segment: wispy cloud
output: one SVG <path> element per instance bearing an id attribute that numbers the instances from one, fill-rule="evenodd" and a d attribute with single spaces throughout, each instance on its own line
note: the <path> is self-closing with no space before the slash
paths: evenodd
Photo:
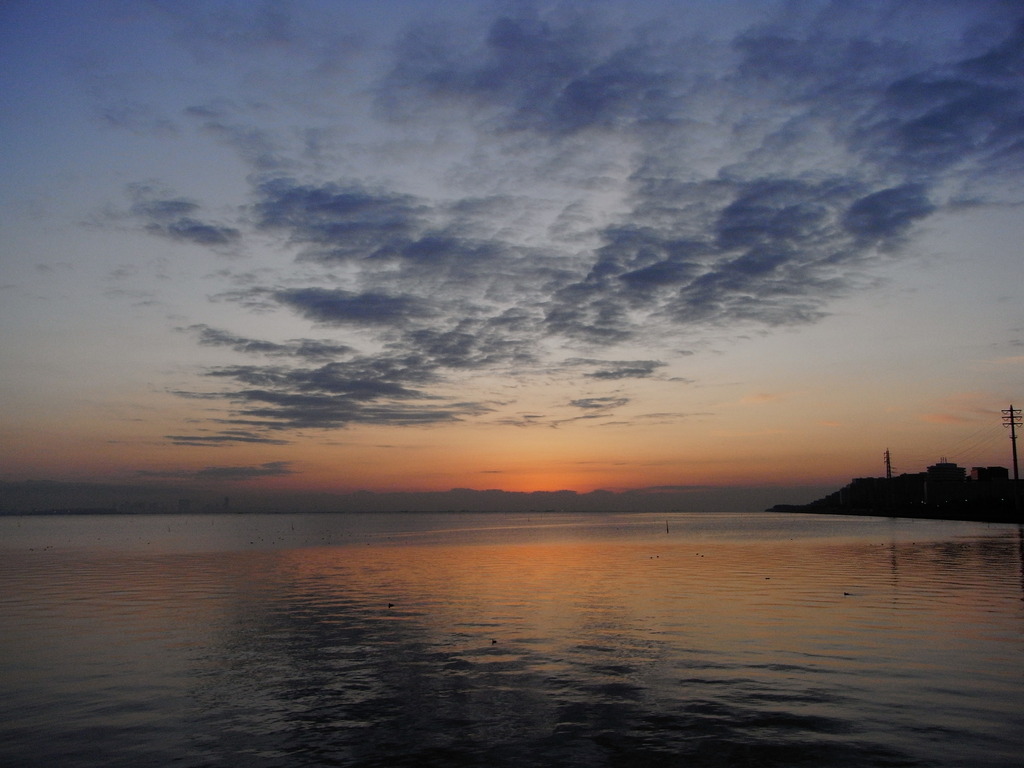
<path id="1" fill-rule="evenodd" d="M 310 368 L 261 365 L 225 366 L 209 370 L 206 375 L 233 385 L 221 392 L 194 393 L 206 398 L 220 399 L 231 404 L 232 416 L 220 420 L 236 427 L 261 430 L 340 428 L 353 423 L 397 425 L 423 425 L 456 421 L 488 412 L 491 408 L 484 403 L 458 402 L 432 395 L 417 386 L 431 383 L 437 376 L 429 367 L 420 366 L 417 359 L 365 357 Z M 229 431 L 222 434 L 230 439 L 237 432 Z"/>
<path id="2" fill-rule="evenodd" d="M 175 445 L 183 446 L 208 447 L 241 444 L 248 444 L 286 445 L 289 441 L 246 430 L 230 429 L 215 433 L 203 432 L 198 434 L 170 435 L 164 436 L 168 441 Z"/>
<path id="3" fill-rule="evenodd" d="M 637 378 L 648 378 L 654 375 L 660 368 L 666 367 L 666 363 L 654 360 L 606 360 L 583 358 L 572 358 L 565 361 L 565 365 L 583 367 L 592 369 L 582 375 L 586 377 L 600 380 L 615 380 Z"/>
<path id="4" fill-rule="evenodd" d="M 598 410 L 603 411 L 618 407 L 624 406 L 629 402 L 628 398 L 614 397 L 589 397 L 572 400 L 570 403 L 572 406 L 586 410 Z"/>
<path id="5" fill-rule="evenodd" d="M 991 395 L 979 392 L 960 392 L 948 396 L 935 403 L 935 409 L 920 415 L 921 420 L 926 422 L 944 424 L 957 424 L 980 423 L 997 424 L 999 420 L 998 408 L 994 407 Z"/>
<path id="6" fill-rule="evenodd" d="M 241 238 L 241 231 L 234 227 L 200 219 L 201 206 L 192 200 L 182 197 L 171 197 L 150 185 L 142 184 L 129 185 L 129 192 L 133 200 L 129 214 L 142 225 L 147 233 L 177 241 L 210 247 L 221 247 L 233 244 Z"/>
<path id="7" fill-rule="evenodd" d="M 283 461 L 273 461 L 254 466 L 210 466 L 194 470 L 177 470 L 161 471 L 141 470 L 137 472 L 138 476 L 149 478 L 161 478 L 226 481 L 241 481 L 269 477 L 293 475 L 295 471 L 290 468 L 291 462 Z"/>
<path id="8" fill-rule="evenodd" d="M 198 324 L 182 329 L 196 334 L 201 345 L 215 347 L 226 347 L 241 353 L 271 357 L 293 357 L 313 361 L 332 359 L 350 354 L 354 351 L 351 347 L 328 340 L 302 339 L 294 339 L 281 343 L 277 343 L 244 337 L 202 324 Z"/>

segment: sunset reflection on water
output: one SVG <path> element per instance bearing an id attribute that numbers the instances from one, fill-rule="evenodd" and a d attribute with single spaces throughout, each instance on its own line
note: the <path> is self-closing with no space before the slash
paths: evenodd
<path id="1" fill-rule="evenodd" d="M 187 764 L 339 765 L 614 765 L 629 761 L 697 765 L 961 765 L 943 744 L 954 743 L 971 765 L 1012 765 L 1024 710 L 1020 673 L 1024 623 L 1020 534 L 1016 527 L 793 519 L 719 517 L 576 516 L 557 520 L 453 515 L 366 521 L 285 516 L 247 521 L 188 519 L 193 533 L 214 526 L 218 547 L 183 540 L 182 520 L 168 520 L 162 544 L 156 521 L 140 521 L 149 545 L 124 541 L 124 520 L 109 519 L 111 542 L 35 546 L 62 528 L 9 537 L 2 568 L 8 592 L 3 602 L 4 740 L 21 764 L 156 765 L 175 759 Z"/>

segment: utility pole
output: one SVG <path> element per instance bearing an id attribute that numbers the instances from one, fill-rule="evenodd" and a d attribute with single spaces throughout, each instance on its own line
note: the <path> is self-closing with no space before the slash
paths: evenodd
<path id="1" fill-rule="evenodd" d="M 1010 436 L 1012 447 L 1013 473 L 1013 491 L 1015 512 L 1019 522 L 1021 519 L 1021 505 L 1018 487 L 1019 476 L 1018 463 L 1016 426 L 1017 427 L 1022 425 L 1021 416 L 1021 409 L 1015 409 L 1011 403 L 1010 408 L 1002 410 L 1002 414 L 1003 426 L 1010 428 Z"/>
<path id="2" fill-rule="evenodd" d="M 885 500 L 887 508 L 895 508 L 895 497 L 892 479 L 892 469 L 890 452 L 887 447 L 884 452 L 884 461 L 886 473 L 886 481 L 884 485 L 886 498 Z"/>

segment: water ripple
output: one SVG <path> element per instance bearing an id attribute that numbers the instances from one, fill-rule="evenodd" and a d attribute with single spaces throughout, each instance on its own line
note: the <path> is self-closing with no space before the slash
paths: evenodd
<path id="1" fill-rule="evenodd" d="M 895 529 L 888 521 L 822 536 L 811 518 L 785 521 L 774 535 L 763 517 L 750 518 L 754 537 L 738 517 L 713 519 L 674 517 L 671 536 L 648 518 L 560 518 L 557 525 L 532 526 L 524 519 L 450 517 L 439 521 L 375 520 L 361 532 L 346 518 L 332 531 L 322 516 L 303 532 L 301 517 L 246 521 L 232 545 L 213 550 L 168 522 L 163 543 L 153 525 L 131 536 L 113 529 L 99 546 L 41 545 L 54 529 L 9 538 L 2 558 L 0 756 L 9 765 L 132 766 L 612 766 L 1016 766 L 1024 728 L 1022 552 L 1017 529 L 923 524 Z M 230 523 L 191 518 L 197 531 Z"/>

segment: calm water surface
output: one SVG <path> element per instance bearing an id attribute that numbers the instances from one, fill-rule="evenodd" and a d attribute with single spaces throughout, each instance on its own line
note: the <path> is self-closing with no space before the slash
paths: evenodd
<path id="1" fill-rule="evenodd" d="M 1024 746 L 1024 546 L 1017 526 L 796 515 L 435 515 L 369 515 L 0 517 L 0 765 L 17 766 L 1020 766 Z"/>

